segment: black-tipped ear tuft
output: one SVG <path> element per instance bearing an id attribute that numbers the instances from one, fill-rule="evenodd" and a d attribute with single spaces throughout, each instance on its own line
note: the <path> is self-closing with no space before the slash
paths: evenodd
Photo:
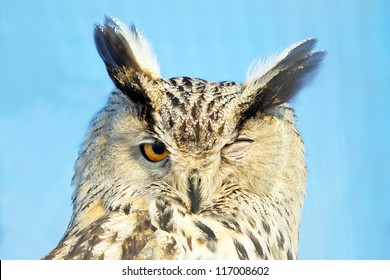
<path id="1" fill-rule="evenodd" d="M 108 74 L 113 81 L 116 87 L 131 98 L 134 102 L 143 104 L 150 103 L 150 99 L 143 88 L 142 79 L 151 80 L 159 78 L 159 69 L 158 64 L 149 44 L 143 36 L 138 32 L 133 25 L 130 29 L 117 19 L 106 17 L 104 25 L 95 25 L 94 36 L 95 42 L 98 52 L 106 66 Z"/>
<path id="2" fill-rule="evenodd" d="M 264 111 L 286 102 L 297 93 L 302 86 L 311 78 L 327 53 L 323 51 L 312 51 L 317 41 L 316 39 L 307 39 L 289 47 L 275 58 L 272 58 L 262 64 L 255 64 L 252 71 L 248 76 L 243 86 L 242 94 L 243 106 L 243 117 L 246 118 L 254 115 L 259 111 Z"/>
<path id="3" fill-rule="evenodd" d="M 140 73 L 142 72 L 141 68 L 138 64 L 137 60 L 129 43 L 125 36 L 125 33 L 119 29 L 119 26 L 110 18 L 106 17 L 105 25 L 96 25 L 94 34 L 95 42 L 98 52 L 101 57 L 108 68 L 127 68 Z M 135 28 L 132 28 L 134 34 L 137 34 Z"/>

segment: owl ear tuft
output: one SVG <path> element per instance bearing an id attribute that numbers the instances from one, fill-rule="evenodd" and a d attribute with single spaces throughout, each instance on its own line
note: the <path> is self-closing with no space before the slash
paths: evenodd
<path id="1" fill-rule="evenodd" d="M 109 75 L 116 87 L 128 95 L 133 101 L 145 103 L 148 98 L 142 88 L 142 84 L 141 79 L 145 77 L 148 79 L 155 79 L 160 77 L 160 72 L 157 60 L 148 41 L 144 38 L 142 34 L 137 31 L 134 25 L 129 28 L 119 20 L 114 18 L 106 17 L 104 24 L 95 26 L 94 36 L 95 42 L 98 52 L 105 64 Z"/>
<path id="2" fill-rule="evenodd" d="M 274 56 L 263 62 L 256 62 L 252 64 L 248 71 L 247 77 L 243 85 L 242 96 L 244 110 L 243 114 L 246 118 L 253 115 L 260 111 L 264 111 L 286 102 L 297 93 L 302 86 L 311 78 L 326 54 L 326 51 L 312 51 L 317 41 L 316 39 L 312 38 L 297 43 L 286 49 L 278 55 Z"/>

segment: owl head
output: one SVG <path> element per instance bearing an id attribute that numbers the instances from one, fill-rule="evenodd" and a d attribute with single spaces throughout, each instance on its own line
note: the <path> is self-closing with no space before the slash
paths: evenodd
<path id="1" fill-rule="evenodd" d="M 238 202 L 232 199 L 246 193 L 258 203 L 271 194 L 286 200 L 294 198 L 295 207 L 300 209 L 305 188 L 306 174 L 303 145 L 294 123 L 294 114 L 287 102 L 302 86 L 324 58 L 323 51 L 313 51 L 317 39 L 306 39 L 291 46 L 279 54 L 265 61 L 252 64 L 243 83 L 231 82 L 210 82 L 202 79 L 185 77 L 161 78 L 157 60 L 148 41 L 134 26 L 128 27 L 116 19 L 106 18 L 105 23 L 96 26 L 94 36 L 97 49 L 116 88 L 110 97 L 106 106 L 97 115 L 91 125 L 76 162 L 73 183 L 76 187 L 73 197 L 74 211 L 69 230 L 88 224 L 102 213 L 109 211 L 129 211 L 148 207 L 147 202 L 161 196 L 180 206 L 182 210 L 194 215 L 205 213 L 232 211 Z"/>

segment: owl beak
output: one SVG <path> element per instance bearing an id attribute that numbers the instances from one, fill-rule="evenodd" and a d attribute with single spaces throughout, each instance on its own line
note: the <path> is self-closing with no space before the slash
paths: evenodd
<path id="1" fill-rule="evenodd" d="M 195 214 L 196 213 L 198 212 L 201 199 L 200 188 L 200 183 L 201 181 L 199 176 L 194 174 L 189 178 L 189 183 L 188 194 L 190 199 L 191 207 L 191 212 Z"/>

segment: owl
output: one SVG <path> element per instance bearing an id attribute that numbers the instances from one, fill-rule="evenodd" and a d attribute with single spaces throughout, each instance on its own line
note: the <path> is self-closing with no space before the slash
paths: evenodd
<path id="1" fill-rule="evenodd" d="M 296 259 L 298 255 L 298 237 L 307 176 L 303 142 L 294 123 L 294 111 L 288 102 L 319 66 L 325 55 L 325 51 L 313 51 L 317 39 L 307 39 L 293 45 L 267 60 L 253 63 L 243 83 L 230 81 L 212 82 L 197 78 L 181 77 L 161 78 L 157 60 L 148 41 L 134 26 L 128 27 L 116 19 L 106 17 L 104 24 L 95 26 L 94 35 L 96 47 L 116 88 L 111 94 L 106 105 L 94 118 L 79 152 L 72 183 L 76 187 L 72 196 L 73 212 L 69 225 L 59 244 L 43 259 Z"/>

